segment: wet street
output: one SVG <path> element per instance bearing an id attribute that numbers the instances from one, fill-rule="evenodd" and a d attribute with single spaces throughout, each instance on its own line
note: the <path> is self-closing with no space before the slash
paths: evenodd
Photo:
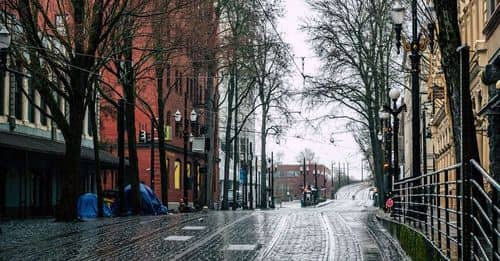
<path id="1" fill-rule="evenodd" d="M 261 211 L 216 211 L 204 213 L 106 219 L 96 221 L 64 224 L 41 220 L 7 222 L 2 224 L 3 233 L 0 237 L 0 260 L 79 259 L 91 260 L 104 259 L 135 260 L 270 260 L 401 260 L 406 258 L 397 243 L 381 226 L 376 220 L 375 215 L 376 210 L 372 205 L 370 189 L 366 184 L 355 184 L 343 188 L 338 194 L 338 200 L 328 201 L 316 207 L 300 208 L 299 201 L 283 203 L 280 209 Z"/>

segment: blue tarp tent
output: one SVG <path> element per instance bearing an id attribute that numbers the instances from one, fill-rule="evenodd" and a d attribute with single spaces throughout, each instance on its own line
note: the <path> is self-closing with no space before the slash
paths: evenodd
<path id="1" fill-rule="evenodd" d="M 87 193 L 82 195 L 81 195 L 78 200 L 77 205 L 78 216 L 81 218 L 96 218 L 98 214 L 98 207 L 97 194 Z M 103 212 L 104 216 L 108 217 L 112 216 L 112 212 L 111 211 L 107 205 L 103 203 Z"/>
<path id="2" fill-rule="evenodd" d="M 151 188 L 141 183 L 140 188 L 142 211 L 143 214 L 154 215 L 167 214 L 168 210 L 160 201 L 151 189 Z M 126 208 L 130 210 L 131 194 L 132 196 L 131 189 L 131 185 L 127 185 L 124 190 L 125 196 L 125 204 Z"/>

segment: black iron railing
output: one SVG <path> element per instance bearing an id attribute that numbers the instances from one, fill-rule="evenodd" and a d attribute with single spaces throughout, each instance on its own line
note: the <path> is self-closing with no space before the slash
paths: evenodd
<path id="1" fill-rule="evenodd" d="M 393 189 L 394 206 L 392 216 L 399 222 L 407 225 L 422 233 L 440 252 L 443 257 L 454 260 L 499 260 L 499 234 L 498 219 L 500 215 L 498 196 L 500 189 L 499 184 L 481 168 L 479 164 L 472 160 L 465 169 L 461 164 L 454 165 L 441 170 L 425 174 L 419 177 L 409 178 L 394 182 Z M 481 176 L 484 184 L 481 186 L 474 178 L 468 179 L 462 185 L 463 177 L 477 177 Z M 460 175 L 463 171 L 467 175 Z"/>
<path id="2" fill-rule="evenodd" d="M 471 179 L 470 185 L 471 189 L 471 227 L 471 257 L 475 260 L 500 260 L 500 252 L 499 248 L 500 230 L 498 224 L 498 220 L 500 216 L 500 204 L 498 196 L 500 192 L 500 184 L 492 178 L 476 161 L 471 160 L 471 173 L 472 177 L 481 176 L 484 184 L 479 184 L 475 179 Z"/>

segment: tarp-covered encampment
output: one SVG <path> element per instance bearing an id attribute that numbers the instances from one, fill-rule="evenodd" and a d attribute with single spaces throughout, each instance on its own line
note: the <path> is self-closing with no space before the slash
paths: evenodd
<path id="1" fill-rule="evenodd" d="M 153 215 L 167 214 L 168 210 L 160 201 L 151 189 L 151 188 L 141 183 L 140 188 L 142 210 L 142 214 Z M 124 190 L 125 196 L 125 204 L 126 208 L 130 210 L 130 204 L 132 195 L 131 190 L 131 185 L 127 185 Z"/>
<path id="2" fill-rule="evenodd" d="M 77 205 L 78 216 L 81 218 L 96 218 L 98 215 L 98 204 L 97 195 L 92 193 L 87 193 L 82 195 L 81 195 L 78 200 Z M 103 204 L 103 213 L 105 217 L 109 217 L 113 215 L 109 207 L 105 204 Z"/>

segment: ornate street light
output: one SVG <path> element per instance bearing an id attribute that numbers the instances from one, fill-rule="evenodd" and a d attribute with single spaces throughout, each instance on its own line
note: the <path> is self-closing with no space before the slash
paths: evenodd
<path id="1" fill-rule="evenodd" d="M 404 19 L 405 13 L 405 9 L 402 5 L 400 1 L 395 1 L 392 9 L 391 12 L 392 19 L 394 23 L 394 28 L 396 32 L 396 39 L 397 53 L 400 54 L 401 40 L 401 36 L 402 26 Z"/>
<path id="2" fill-rule="evenodd" d="M 174 116 L 176 123 L 180 124 L 182 117 L 182 116 L 179 110 L 177 110 L 174 115 Z"/>
<path id="3" fill-rule="evenodd" d="M 421 56 L 420 52 L 426 49 L 428 42 L 434 40 L 434 25 L 431 25 L 427 37 L 423 36 L 422 32 L 418 32 L 417 0 L 411 0 L 412 30 L 412 38 L 410 43 L 404 38 L 401 44 L 401 37 L 402 25 L 404 20 L 405 10 L 400 0 L 394 0 L 391 14 L 395 28 L 398 53 L 402 43 L 404 50 L 410 53 L 411 67 L 411 85 L 412 123 L 411 127 L 412 131 L 412 151 L 410 155 L 412 156 L 412 176 L 417 177 L 421 175 L 420 165 L 421 165 L 421 144 L 419 132 L 420 128 L 420 64 Z M 429 6 L 432 16 L 434 12 L 432 5 Z M 394 97 L 399 96 L 400 92 L 394 91 Z M 396 102 L 392 98 L 394 105 Z M 431 43 L 431 48 L 433 47 L 433 43 Z"/>
<path id="4" fill-rule="evenodd" d="M 195 123 L 197 120 L 198 115 L 197 114 L 195 110 L 193 109 L 190 116 L 190 119 L 192 123 Z"/>
<path id="5" fill-rule="evenodd" d="M 3 74 L 6 69 L 6 67 L 8 48 L 10 47 L 11 41 L 11 36 L 9 32 L 6 27 L 0 24 L 0 73 Z"/>

